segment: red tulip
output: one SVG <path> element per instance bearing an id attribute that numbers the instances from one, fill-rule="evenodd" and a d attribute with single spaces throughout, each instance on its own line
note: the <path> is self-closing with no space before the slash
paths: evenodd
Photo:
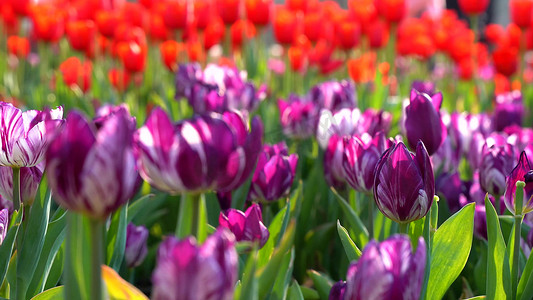
<path id="1" fill-rule="evenodd" d="M 359 24 L 355 21 L 346 19 L 337 23 L 335 28 L 336 36 L 336 40 L 340 48 L 345 50 L 349 50 L 357 46 L 359 43 L 361 31 Z"/>
<path id="2" fill-rule="evenodd" d="M 62 14 L 56 12 L 51 13 L 41 14 L 34 14 L 33 19 L 33 27 L 34 33 L 37 39 L 48 42 L 55 42 L 59 40 L 63 36 L 64 30 L 64 26 L 63 21 Z"/>
<path id="3" fill-rule="evenodd" d="M 531 25 L 530 24 L 532 19 L 533 5 L 533 0 L 511 0 L 510 2 L 511 20 L 517 25 L 522 28 L 525 28 Z"/>
<path id="4" fill-rule="evenodd" d="M 28 39 L 23 37 L 14 36 L 10 36 L 7 41 L 7 44 L 8 52 L 13 55 L 22 58 L 26 58 L 28 55 L 30 51 L 30 45 Z"/>
<path id="5" fill-rule="evenodd" d="M 179 60 L 179 56 L 181 52 L 185 51 L 185 46 L 181 43 L 177 42 L 173 40 L 168 40 L 160 45 L 160 51 L 162 59 L 166 67 L 171 71 L 175 71 L 177 66 L 177 61 Z"/>
<path id="6" fill-rule="evenodd" d="M 111 84 L 119 91 L 123 91 L 128 87 L 130 80 L 130 76 L 128 72 L 124 70 L 115 69 L 111 69 L 108 73 L 108 78 Z"/>
<path id="7" fill-rule="evenodd" d="M 273 27 L 274 35 L 277 41 L 282 44 L 288 45 L 292 44 L 295 38 L 298 25 L 297 19 L 295 14 L 289 10 L 280 7 L 276 10 L 273 22 Z"/>
<path id="8" fill-rule="evenodd" d="M 516 48 L 505 46 L 500 47 L 493 51 L 492 56 L 496 70 L 499 73 L 508 77 L 512 76 L 517 70 L 518 66 L 518 52 Z"/>
<path id="9" fill-rule="evenodd" d="M 247 20 L 241 19 L 233 24 L 230 29 L 232 45 L 235 48 L 239 48 L 242 46 L 243 40 L 249 40 L 254 38 L 257 34 L 256 29 L 253 23 Z"/>
<path id="10" fill-rule="evenodd" d="M 482 13 L 485 12 L 489 4 L 489 0 L 458 0 L 459 8 L 460 6 L 461 11 L 468 15 L 477 15 Z"/>
<path id="11" fill-rule="evenodd" d="M 265 26 L 270 22 L 270 18 L 273 5 L 273 0 L 246 0 L 245 3 L 246 13 L 247 19 L 253 23 L 258 26 Z"/>
<path id="12" fill-rule="evenodd" d="M 129 72 L 135 73 L 144 71 L 146 63 L 147 49 L 146 44 L 140 44 L 133 42 L 126 42 L 119 44 L 118 49 L 118 54 L 123 64 L 125 69 Z"/>
<path id="13" fill-rule="evenodd" d="M 91 61 L 86 61 L 83 63 L 76 57 L 70 57 L 61 64 L 59 68 L 63 76 L 64 83 L 70 87 L 78 86 L 84 93 L 88 91 L 91 87 L 92 65 Z"/>
<path id="14" fill-rule="evenodd" d="M 149 32 L 151 37 L 156 40 L 166 40 L 169 36 L 169 32 L 164 23 L 163 17 L 157 14 L 151 14 L 150 19 L 149 28 Z"/>
<path id="15" fill-rule="evenodd" d="M 299 47 L 291 46 L 288 51 L 288 55 L 292 71 L 298 71 L 296 72 L 302 71 L 304 70 L 307 60 L 307 54 L 305 50 L 301 47 Z"/>
<path id="16" fill-rule="evenodd" d="M 193 8 L 195 25 L 197 29 L 204 30 L 209 26 L 215 16 L 213 11 L 212 6 L 211 0 L 197 0 L 193 2 Z"/>
<path id="17" fill-rule="evenodd" d="M 398 23 L 405 17 L 407 10 L 405 0 L 376 0 L 378 10 L 379 14 L 383 16 L 387 22 L 392 23 Z M 472 0 L 467 0 L 470 1 Z"/>
<path id="18" fill-rule="evenodd" d="M 234 23 L 239 19 L 240 15 L 240 0 L 220 0 L 216 1 L 218 13 L 221 18 L 226 25 L 230 25 Z"/>
<path id="19" fill-rule="evenodd" d="M 138 3 L 134 2 L 125 2 L 122 7 L 121 12 L 121 18 L 126 21 L 131 25 L 139 27 L 144 28 L 146 17 L 146 12 L 143 6 Z"/>
<path id="20" fill-rule="evenodd" d="M 31 1 L 29 0 L 9 0 L 7 1 L 9 5 L 10 6 L 11 6 L 13 10 L 16 14 L 25 16 L 29 14 L 30 11 L 29 10 Z"/>
<path id="21" fill-rule="evenodd" d="M 0 14 L 4 31 L 8 34 L 16 35 L 19 31 L 19 22 L 17 17 L 11 6 L 6 4 L 2 5 L 0 3 Z"/>
<path id="22" fill-rule="evenodd" d="M 89 21 L 75 21 L 67 23 L 67 28 L 66 33 L 71 46 L 75 50 L 83 52 L 88 52 L 93 44 L 96 34 L 96 29 L 95 25 L 93 21 L 87 20 Z"/>
<path id="23" fill-rule="evenodd" d="M 364 29 L 376 20 L 378 15 L 377 12 L 377 8 L 376 8 L 373 0 L 350 0 L 348 3 L 349 10 L 351 14 L 361 25 Z"/>
<path id="24" fill-rule="evenodd" d="M 219 44 L 223 39 L 225 34 L 225 30 L 223 21 L 218 17 L 215 17 L 209 24 L 205 30 L 204 35 L 204 48 L 205 50 L 209 50 L 212 46 Z"/>
<path id="25" fill-rule="evenodd" d="M 120 22 L 120 16 L 117 12 L 113 11 L 102 10 L 98 12 L 97 11 L 95 19 L 97 27 L 100 33 L 104 36 L 108 38 L 113 38 L 115 31 L 115 29 Z"/>
<path id="26" fill-rule="evenodd" d="M 312 1 L 304 0 L 287 0 L 286 3 L 286 7 L 290 10 L 295 12 L 299 11 L 304 13 L 307 12 L 308 8 L 308 4 Z"/>
<path id="27" fill-rule="evenodd" d="M 165 9 L 162 16 L 163 16 L 164 23 L 166 27 L 172 30 L 181 30 L 185 29 L 190 20 L 188 5 L 189 1 L 185 0 L 180 0 L 178 1 L 169 1 L 165 2 Z"/>

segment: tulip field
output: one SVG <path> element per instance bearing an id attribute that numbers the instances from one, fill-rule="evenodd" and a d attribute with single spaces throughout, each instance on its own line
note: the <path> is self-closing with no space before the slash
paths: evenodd
<path id="1" fill-rule="evenodd" d="M 349 0 L 342 3 L 326 0 L 233 0 L 0 0 L 0 299 L 69 299 L 242 300 L 327 299 L 332 300 L 429 299 L 533 299 L 533 107 L 533 0 L 508 0 L 509 24 L 484 24 L 490 0 L 458 0 L 458 10 L 446 9 L 444 0 Z"/>

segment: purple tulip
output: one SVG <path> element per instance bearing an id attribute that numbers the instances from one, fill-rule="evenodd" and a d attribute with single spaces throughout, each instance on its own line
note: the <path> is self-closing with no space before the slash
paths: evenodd
<path id="1" fill-rule="evenodd" d="M 456 171 L 452 173 L 442 173 L 436 180 L 436 188 L 437 194 L 441 195 L 446 201 L 451 212 L 454 213 L 458 211 L 461 207 L 460 199 L 462 194 L 464 193 L 464 185 L 460 178 L 460 174 Z"/>
<path id="2" fill-rule="evenodd" d="M 496 101 L 492 121 L 493 126 L 494 130 L 498 131 L 502 131 L 507 127 L 512 125 L 516 125 L 521 126 L 525 111 L 522 99 L 522 95 L 520 91 L 514 91 L 509 93 L 501 94 L 496 96 Z"/>
<path id="3" fill-rule="evenodd" d="M 327 149 L 325 150 L 323 164 L 324 173 L 325 179 L 328 185 L 340 190 L 344 189 L 346 181 L 344 175 L 342 166 L 343 162 L 344 144 L 343 139 L 337 135 L 334 135 L 330 137 Z"/>
<path id="4" fill-rule="evenodd" d="M 479 132 L 475 132 L 472 137 L 470 146 L 466 155 L 472 169 L 477 169 L 481 167 L 482 160 L 483 154 L 483 150 L 485 145 L 489 148 L 493 146 L 497 147 L 504 146 L 508 144 L 507 137 L 499 133 L 492 133 L 486 137 Z"/>
<path id="5" fill-rule="evenodd" d="M 514 151 L 511 145 L 507 144 L 500 146 L 493 145 L 489 148 L 486 144 L 483 147 L 481 159 L 481 163 L 479 167 L 479 174 L 480 184 L 484 191 L 489 193 L 497 197 L 501 196 L 505 190 L 506 178 L 511 172 L 516 162 Z"/>
<path id="6" fill-rule="evenodd" d="M 382 242 L 370 241 L 363 251 L 362 255 L 358 261 L 351 264 L 347 273 L 346 290 L 344 296 L 345 300 L 371 299 L 376 300 L 394 299 L 413 300 L 419 299 L 424 278 L 426 263 L 426 246 L 423 238 L 419 238 L 417 249 L 414 254 L 412 250 L 411 242 L 408 236 L 402 235 L 395 235 Z"/>
<path id="7" fill-rule="evenodd" d="M 238 262 L 238 257 L 234 246 L 235 238 L 227 229 L 223 228 L 216 231 L 213 235 L 209 236 L 202 246 L 198 247 L 194 238 L 190 237 L 180 241 L 172 237 L 167 238 L 160 246 L 158 254 L 156 267 L 152 275 L 153 288 L 152 293 L 152 299 L 159 300 L 201 299 L 208 300 L 226 300 L 233 299 L 234 286 L 237 280 Z"/>
<path id="8" fill-rule="evenodd" d="M 424 81 L 416 80 L 412 82 L 411 88 L 415 90 L 420 93 L 424 93 L 429 95 L 430 97 L 436 94 L 436 87 L 434 83 L 430 81 Z"/>
<path id="9" fill-rule="evenodd" d="M 319 109 L 317 105 L 308 99 L 291 94 L 286 101 L 280 100 L 278 101 L 278 105 L 280 113 L 280 121 L 283 129 L 283 133 L 288 136 L 299 139 L 304 139 L 310 137 L 315 133 L 319 119 Z"/>
<path id="10" fill-rule="evenodd" d="M 335 81 L 323 82 L 311 88 L 308 95 L 311 100 L 321 108 L 335 112 L 344 108 L 352 109 L 357 106 L 357 102 L 354 84 L 351 81 L 343 80 L 339 82 Z"/>
<path id="11" fill-rule="evenodd" d="M 236 209 L 230 209 L 225 212 L 221 212 L 219 218 L 219 223 L 221 227 L 227 228 L 234 234 L 237 241 L 245 241 L 258 242 L 260 249 L 264 246 L 269 237 L 269 232 L 262 221 L 262 215 L 260 206 L 254 203 L 247 209 L 245 213 Z"/>
<path id="12" fill-rule="evenodd" d="M 363 112 L 361 117 L 362 121 L 360 123 L 361 128 L 362 126 L 362 131 L 367 133 L 372 136 L 376 135 L 380 131 L 387 135 L 390 129 L 392 120 L 392 114 L 386 111 L 369 108 Z"/>
<path id="13" fill-rule="evenodd" d="M 411 153 L 401 141 L 394 146 L 388 149 L 382 156 L 376 167 L 374 186 L 373 190 L 374 194 L 374 198 L 380 211 L 389 218 L 399 223 L 406 223 L 417 220 L 425 216 L 428 212 L 432 204 L 435 192 L 435 181 L 431 164 L 428 153 L 423 143 L 419 142 L 416 148 L 416 154 Z"/>
<path id="14" fill-rule="evenodd" d="M 433 168 L 436 174 L 443 172 L 452 172 L 458 169 L 460 160 L 460 151 L 457 151 L 457 149 L 453 149 L 451 138 L 447 137 L 437 151 L 431 157 Z"/>
<path id="15" fill-rule="evenodd" d="M 239 114 L 235 112 L 227 112 L 223 114 L 212 113 L 208 115 L 199 116 L 173 124 L 166 113 L 161 108 L 155 108 L 145 124 L 134 135 L 139 171 L 144 180 L 160 190 L 175 194 L 187 192 L 197 193 L 210 190 L 231 191 L 243 182 L 251 172 L 261 146 L 262 126 L 260 121 L 257 117 L 252 121 L 251 132 L 248 132 L 247 125 Z"/>
<path id="16" fill-rule="evenodd" d="M 373 139 L 369 134 L 364 134 L 360 137 L 354 136 L 353 137 L 344 139 L 344 150 L 342 164 L 343 176 L 351 187 L 360 192 L 371 193 L 374 185 L 375 171 L 376 166 L 382 154 L 392 145 L 391 141 L 387 139 L 383 133 L 379 132 Z"/>
<path id="17" fill-rule="evenodd" d="M 516 125 L 506 127 L 505 132 L 509 135 L 507 141 L 514 146 L 517 151 L 520 152 L 525 151 L 528 157 L 533 157 L 533 129 L 529 128 L 523 128 Z"/>
<path id="18" fill-rule="evenodd" d="M 9 212 L 7 208 L 3 208 L 5 209 L 0 210 L 0 245 L 2 244 L 6 236 L 8 230 L 9 220 Z"/>
<path id="19" fill-rule="evenodd" d="M 418 142 L 418 141 L 422 141 L 427 148 L 429 155 L 431 155 L 436 152 L 443 142 L 447 135 L 447 130 L 442 120 L 439 112 L 442 101 L 442 93 L 438 93 L 430 97 L 429 94 L 419 93 L 415 90 L 411 91 L 410 103 L 405 110 L 405 130 L 409 146 L 414 149 Z"/>
<path id="20" fill-rule="evenodd" d="M 336 282 L 332 287 L 329 295 L 328 300 L 344 300 L 344 296 L 346 289 L 346 282 L 341 280 L 341 281 Z"/>
<path id="21" fill-rule="evenodd" d="M 45 166 L 43 161 L 35 166 L 31 167 L 24 167 L 20 168 L 20 185 L 21 201 L 27 205 L 31 206 L 33 202 L 43 175 L 43 171 Z M 3 198 L 13 202 L 13 169 L 10 167 L 0 167 L 0 194 Z"/>
<path id="22" fill-rule="evenodd" d="M 126 239 L 125 252 L 125 260 L 128 268 L 133 268 L 139 266 L 144 260 L 146 256 L 148 251 L 147 246 L 147 241 L 149 233 L 146 227 L 142 226 L 136 226 L 132 223 L 129 223 L 127 227 Z"/>
<path id="23" fill-rule="evenodd" d="M 198 63 L 191 63 L 187 64 L 180 64 L 176 73 L 176 77 L 175 84 L 176 88 L 175 97 L 176 100 L 180 100 L 181 98 L 190 99 L 204 99 L 210 91 L 217 90 L 216 85 L 204 83 L 202 80 L 203 74 L 201 67 Z"/>
<path id="24" fill-rule="evenodd" d="M 129 200 L 134 194 L 138 176 L 135 166 L 135 161 L 132 149 L 132 135 L 135 129 L 130 116 L 125 110 L 121 110 L 106 120 L 98 132 L 93 124 L 89 123 L 81 114 L 75 111 L 69 113 L 65 125 L 52 141 L 46 155 L 46 164 L 48 183 L 54 194 L 54 199 L 65 208 L 84 213 L 94 218 L 104 218 Z"/>
<path id="25" fill-rule="evenodd" d="M 488 240 L 487 239 L 487 231 L 486 214 L 486 210 L 485 206 L 480 204 L 476 204 L 475 208 L 474 221 L 474 235 L 480 239 Z"/>
<path id="26" fill-rule="evenodd" d="M 476 114 L 478 115 L 453 112 L 450 116 L 450 134 L 454 146 L 464 154 L 470 153 L 473 137 L 477 132 L 483 137 L 488 136 L 491 132 L 491 119 L 485 114 Z"/>
<path id="27" fill-rule="evenodd" d="M 23 112 L 19 109 L 8 103 L 0 102 L 0 117 L 3 119 L 0 127 L 0 132 L 2 136 L 2 148 L 0 152 L 0 166 L 21 167 L 31 167 L 37 165 L 43 160 L 45 152 L 50 140 L 51 133 L 62 123 L 63 111 L 62 107 L 52 110 L 36 111 L 38 110 L 31 110 Z"/>
<path id="28" fill-rule="evenodd" d="M 295 176 L 298 159 L 298 154 L 292 154 L 288 157 L 285 150 L 278 154 L 277 155 L 272 146 L 266 145 L 265 144 L 263 152 L 259 156 L 258 163 L 252 178 L 252 182 L 249 194 L 249 199 L 254 200 L 275 201 L 288 195 Z M 275 146 L 279 151 L 280 146 Z"/>
<path id="29" fill-rule="evenodd" d="M 523 201 L 522 214 L 526 214 L 529 212 L 533 211 L 533 203 L 532 199 L 533 195 L 533 169 L 530 164 L 527 156 L 525 152 L 522 152 L 518 163 L 507 178 L 506 185 L 504 200 L 506 206 L 509 211 L 511 211 L 514 215 L 515 211 L 515 206 L 516 184 L 517 181 L 522 181 L 526 183 L 524 190 L 524 197 Z"/>

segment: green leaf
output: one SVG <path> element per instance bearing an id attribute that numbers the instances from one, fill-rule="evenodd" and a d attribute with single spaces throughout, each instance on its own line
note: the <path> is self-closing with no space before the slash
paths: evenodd
<path id="1" fill-rule="evenodd" d="M 44 291 L 45 285 L 53 263 L 60 248 L 65 238 L 66 232 L 66 215 L 63 210 L 63 213 L 57 216 L 55 220 L 49 223 L 41 255 L 32 280 L 30 283 L 27 296 L 32 296 Z"/>
<path id="2" fill-rule="evenodd" d="M 89 218 L 71 211 L 67 212 L 67 233 L 65 253 L 66 257 L 65 259 L 64 276 L 66 299 L 84 299 L 92 293 L 88 289 L 91 285 L 91 257 L 92 253 L 90 244 L 91 242 L 90 226 L 91 226 Z"/>
<path id="3" fill-rule="evenodd" d="M 270 259 L 279 236 L 283 235 L 282 227 L 285 220 L 288 216 L 287 212 L 289 208 L 286 206 L 278 212 L 272 221 L 268 229 L 270 234 L 269 238 L 267 242 L 264 247 L 259 250 L 258 257 L 258 268 L 262 268 L 267 264 Z"/>
<path id="4" fill-rule="evenodd" d="M 23 213 L 20 211 L 14 211 L 12 217 L 11 225 L 1 246 L 0 247 L 0 282 L 4 282 L 9 263 L 12 256 L 15 240 L 19 231 L 20 224 L 23 216 Z"/>
<path id="5" fill-rule="evenodd" d="M 30 299 L 33 300 L 60 300 L 64 299 L 63 290 L 64 292 L 64 286 L 59 286 L 45 291 L 39 294 L 32 298 Z"/>
<path id="6" fill-rule="evenodd" d="M 313 282 L 314 286 L 318 293 L 320 297 L 320 299 L 328 299 L 330 291 L 334 283 L 326 274 L 323 274 L 314 270 L 308 270 L 307 274 L 311 279 Z"/>
<path id="7" fill-rule="evenodd" d="M 346 217 L 348 222 L 353 230 L 357 233 L 357 240 L 359 248 L 363 248 L 367 243 L 369 238 L 369 234 L 367 228 L 365 227 L 360 219 L 344 198 L 338 194 L 338 193 L 335 189 L 331 188 L 331 189 L 337 198 L 337 201 L 342 209 Z"/>
<path id="8" fill-rule="evenodd" d="M 409 236 L 411 240 L 412 245 L 417 245 L 420 236 L 423 236 L 426 217 L 423 218 L 410 223 L 409 230 Z"/>
<path id="9" fill-rule="evenodd" d="M 260 269 L 258 269 L 257 275 L 259 279 L 259 299 L 265 299 L 266 296 L 270 291 L 275 282 L 277 275 L 277 271 L 285 256 L 285 255 L 291 248 L 293 244 L 295 228 L 295 222 L 291 222 L 286 231 L 278 248 L 276 248 L 270 259 L 266 265 Z"/>
<path id="10" fill-rule="evenodd" d="M 295 253 L 294 246 L 291 250 L 284 255 L 282 263 L 279 268 L 274 286 L 272 290 L 271 297 L 269 298 L 278 299 L 285 299 L 288 291 L 291 278 L 293 272 Z"/>
<path id="11" fill-rule="evenodd" d="M 430 272 L 427 290 L 426 299 L 441 299 L 451 285 L 462 271 L 466 263 L 471 250 L 473 235 L 474 214 L 475 208 L 473 203 L 465 206 L 458 212 L 452 216 L 438 229 L 434 235 L 431 253 Z"/>
<path id="12" fill-rule="evenodd" d="M 48 227 L 51 201 L 51 193 L 48 189 L 43 197 L 38 196 L 31 207 L 29 216 L 27 216 L 25 232 L 23 234 L 21 247 L 18 249 L 17 276 L 17 292 L 20 297 L 26 298 L 26 293 L 30 283 L 31 282 L 42 252 Z M 41 274 L 37 274 L 39 277 Z"/>
<path id="13" fill-rule="evenodd" d="M 530 255 L 523 271 L 518 285 L 517 291 L 517 295 L 516 299 L 521 299 L 526 289 L 529 288 L 533 291 L 533 279 L 531 283 L 529 281 L 532 277 L 531 275 L 533 271 L 533 255 Z M 529 298 L 525 298 L 523 299 L 528 299 L 532 297 L 533 297 L 533 293 L 532 295 L 531 293 Z"/>
<path id="14" fill-rule="evenodd" d="M 246 300 L 257 300 L 258 294 L 258 286 L 257 279 L 255 275 L 257 259 L 257 251 L 253 248 L 247 262 L 246 266 L 242 275 L 242 283 L 239 297 L 235 299 Z"/>
<path id="15" fill-rule="evenodd" d="M 107 255 L 106 264 L 113 268 L 114 270 L 119 271 L 120 267 L 122 263 L 125 251 L 126 240 L 127 230 L 127 214 L 128 212 L 127 205 L 124 205 L 117 211 L 112 214 L 110 227 L 107 233 L 107 244 L 106 249 Z"/>
<path id="16" fill-rule="evenodd" d="M 477 296 L 470 298 L 464 300 L 480 300 L 487 299 L 487 296 L 481 295 L 483 296 Z"/>
<path id="17" fill-rule="evenodd" d="M 486 294 L 488 299 L 506 299 L 508 294 L 510 296 L 510 273 L 508 257 L 505 255 L 506 247 L 497 213 L 487 195 L 486 194 L 485 201 L 488 243 L 487 268 Z"/>
<path id="18" fill-rule="evenodd" d="M 305 286 L 300 286 L 300 289 L 305 300 L 316 300 L 320 299 L 318 292 L 316 290 L 309 288 Z"/>
<path id="19" fill-rule="evenodd" d="M 346 229 L 341 225 L 339 220 L 337 220 L 337 230 L 343 246 L 349 261 L 353 261 L 358 259 L 361 255 L 361 250 L 357 248 L 355 244 L 351 239 Z"/>
<path id="20" fill-rule="evenodd" d="M 293 282 L 290 287 L 287 298 L 290 300 L 304 300 L 304 298 L 302 292 L 298 283 L 296 280 L 293 280 Z"/>
<path id="21" fill-rule="evenodd" d="M 151 214 L 158 209 L 158 208 L 166 199 L 166 194 L 153 195 L 155 194 L 148 194 L 132 202 L 128 206 L 128 213 L 127 215 L 128 219 L 128 223 L 133 221 L 136 225 L 140 223 L 134 221 L 138 220 L 142 220 L 145 216 Z"/>

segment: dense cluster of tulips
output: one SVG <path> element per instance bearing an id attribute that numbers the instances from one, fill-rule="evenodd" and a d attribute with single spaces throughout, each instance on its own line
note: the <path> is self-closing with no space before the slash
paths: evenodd
<path id="1" fill-rule="evenodd" d="M 533 0 L 509 0 L 511 25 L 478 24 L 490 0 L 458 0 L 461 11 L 444 10 L 442 1 L 400 0 L 349 0 L 346 8 L 333 1 L 291 0 L 276 5 L 273 0 L 43 0 L 0 0 L 0 298 L 5 299 L 153 299 L 158 300 L 211 299 L 533 299 L 533 164 L 533 88 L 533 61 L 528 52 L 533 49 Z"/>

